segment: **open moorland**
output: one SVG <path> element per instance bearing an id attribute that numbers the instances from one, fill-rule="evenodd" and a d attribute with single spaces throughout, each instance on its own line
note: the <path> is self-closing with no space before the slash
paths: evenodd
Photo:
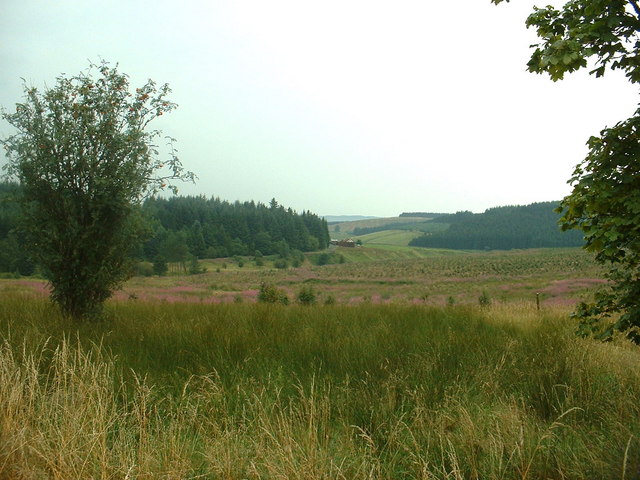
<path id="1" fill-rule="evenodd" d="M 282 288 L 293 301 L 302 286 L 312 286 L 319 302 L 329 301 L 341 304 L 373 303 L 378 304 L 424 304 L 438 306 L 450 304 L 474 304 L 484 292 L 494 302 L 526 301 L 535 302 L 537 293 L 543 306 L 571 305 L 586 298 L 604 282 L 601 269 L 589 254 L 579 249 L 549 249 L 496 252 L 468 252 L 376 245 L 376 248 L 366 246 L 357 248 L 337 247 L 331 250 L 328 260 L 334 264 L 317 265 L 320 253 L 307 254 L 306 260 L 297 268 L 274 268 L 275 259 L 260 259 L 261 267 L 250 257 L 201 261 L 206 272 L 197 275 L 173 274 L 162 276 L 134 277 L 115 296 L 115 301 L 136 301 L 210 303 L 255 302 L 260 284 L 266 282 Z M 47 296 L 47 287 L 43 280 L 25 278 L 0 280 L 0 292 L 19 292 Z"/>
<path id="2" fill-rule="evenodd" d="M 590 256 L 578 249 L 474 253 L 404 248 L 365 247 L 325 251 L 335 264 L 316 266 L 318 253 L 309 255 L 298 268 L 274 268 L 275 259 L 236 258 L 205 261 L 205 274 L 134 277 L 108 305 L 104 322 L 76 324 L 64 319 L 46 299 L 46 285 L 38 279 L 3 279 L 0 286 L 0 478 L 213 479 L 640 479 L 640 351 L 619 337 L 607 344 L 576 337 L 569 305 L 590 296 L 603 277 Z M 255 302 L 261 282 L 275 285 L 290 297 L 290 306 Z M 313 306 L 295 304 L 299 290 L 311 286 L 318 300 Z M 535 293 L 540 293 L 541 309 L 536 308 Z"/>

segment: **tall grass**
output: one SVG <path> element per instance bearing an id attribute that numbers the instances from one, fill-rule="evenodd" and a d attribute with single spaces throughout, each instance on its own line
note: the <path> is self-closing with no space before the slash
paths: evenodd
<path id="1" fill-rule="evenodd" d="M 48 303 L 14 297 L 0 300 L 0 479 L 60 478 L 373 479 L 640 478 L 640 352 L 622 341 L 605 345 L 575 338 L 563 311 L 538 313 L 529 306 L 437 308 L 374 305 L 306 307 L 250 304 L 222 305 L 124 303 L 111 305 L 107 322 L 79 326 L 64 321 Z"/>

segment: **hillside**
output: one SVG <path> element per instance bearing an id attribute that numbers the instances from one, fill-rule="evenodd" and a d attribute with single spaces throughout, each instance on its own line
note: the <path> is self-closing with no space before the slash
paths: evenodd
<path id="1" fill-rule="evenodd" d="M 375 218 L 337 223 L 329 225 L 329 231 L 332 235 L 335 233 L 349 233 L 353 234 L 359 230 L 366 229 L 376 229 L 381 230 L 398 229 L 400 226 L 418 224 L 416 223 L 422 224 L 428 221 L 428 218 L 420 217 L 385 217 L 383 218 Z M 365 232 L 369 234 L 373 232 Z"/>
<path id="2" fill-rule="evenodd" d="M 473 250 L 487 250 L 542 248 L 583 246 L 582 234 L 578 231 L 562 232 L 557 223 L 559 216 L 554 210 L 560 202 L 541 202 L 523 206 L 507 206 L 491 208 L 482 213 L 475 214 L 466 210 L 455 214 L 415 213 L 403 213 L 398 217 L 380 218 L 328 225 L 331 237 L 336 239 L 351 238 L 359 240 L 366 246 L 390 248 L 403 247 L 419 247 Z"/>
<path id="3" fill-rule="evenodd" d="M 380 245 L 407 246 L 411 240 L 422 234 L 418 232 L 406 230 L 386 230 L 357 236 L 357 239 L 361 240 L 364 245 L 376 246 Z"/>
<path id="4" fill-rule="evenodd" d="M 349 222 L 356 221 L 374 219 L 379 217 L 372 216 L 354 215 L 323 215 L 323 217 L 328 224 L 332 224 Z"/>
<path id="5" fill-rule="evenodd" d="M 560 202 L 542 202 L 523 206 L 510 206 L 491 208 L 480 214 L 474 214 L 470 212 L 461 212 L 432 219 L 431 223 L 439 223 L 449 225 L 445 231 L 426 234 L 412 240 L 409 245 L 423 247 L 477 250 L 482 249 L 518 249 L 556 247 L 570 247 L 584 245 L 582 233 L 578 231 L 562 232 L 558 226 L 559 213 L 553 212 Z"/>

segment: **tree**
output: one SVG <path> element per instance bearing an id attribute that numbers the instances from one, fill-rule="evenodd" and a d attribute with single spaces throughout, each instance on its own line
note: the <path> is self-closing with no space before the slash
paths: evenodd
<path id="1" fill-rule="evenodd" d="M 31 256 L 40 265 L 52 288 L 51 298 L 65 314 L 74 318 L 98 318 L 104 301 L 129 277 L 131 270 L 128 252 L 147 232 L 139 212 L 139 205 L 145 197 L 167 187 L 175 191 L 174 180 L 193 180 L 193 174 L 184 171 L 172 145 L 174 140 L 168 139 L 168 160 L 161 160 L 155 142 L 162 136 L 159 130 L 147 130 L 150 122 L 177 107 L 166 98 L 170 91 L 168 84 L 158 87 L 152 80 L 131 93 L 128 77 L 105 61 L 73 77 L 60 76 L 53 87 L 43 91 L 24 85 L 24 101 L 17 104 L 14 113 L 2 112 L 2 118 L 16 129 L 14 134 L 2 140 L 9 161 L 6 167 L 8 174 L 18 179 L 23 188 L 22 227 Z"/>
<path id="2" fill-rule="evenodd" d="M 161 251 L 163 256 L 167 259 L 167 261 L 178 265 L 177 269 L 186 272 L 187 270 L 187 263 L 190 253 L 187 245 L 186 232 L 184 231 L 177 232 L 169 232 L 165 242 Z"/>
<path id="3" fill-rule="evenodd" d="M 581 319 L 581 333 L 595 333 L 604 339 L 610 338 L 614 330 L 624 331 L 635 343 L 640 343 L 640 108 L 632 117 L 600 132 L 600 136 L 592 136 L 587 143 L 589 151 L 585 159 L 577 166 L 569 182 L 573 187 L 572 193 L 563 200 L 559 210 L 563 215 L 560 221 L 563 229 L 580 229 L 584 232 L 587 249 L 595 253 L 597 261 L 607 266 L 611 287 L 599 292 L 593 302 L 580 304 L 574 315 Z M 603 76 L 607 70 L 621 70 L 632 84 L 640 84 L 640 7 L 637 0 L 571 0 L 560 9 L 552 7 L 536 8 L 526 21 L 527 27 L 535 27 L 541 43 L 537 44 L 528 64 L 528 71 L 549 74 L 553 81 L 562 80 L 565 74 L 587 67 L 597 77 Z M 492 0 L 496 5 L 504 0 Z"/>
<path id="4" fill-rule="evenodd" d="M 160 255 L 159 255 L 154 259 L 153 266 L 153 273 L 159 276 L 163 276 L 167 274 L 168 270 L 168 266 L 166 261 L 164 257 Z"/>

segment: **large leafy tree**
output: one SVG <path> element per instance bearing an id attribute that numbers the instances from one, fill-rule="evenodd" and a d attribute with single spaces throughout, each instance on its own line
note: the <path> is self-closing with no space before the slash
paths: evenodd
<path id="1" fill-rule="evenodd" d="M 635 343 L 640 343 L 640 108 L 632 117 L 602 131 L 588 140 L 589 154 L 576 168 L 569 182 L 573 187 L 572 193 L 563 200 L 561 226 L 565 229 L 579 228 L 585 233 L 586 248 L 594 252 L 598 261 L 608 266 L 608 277 L 611 281 L 611 287 L 599 292 L 593 303 L 582 303 L 575 313 L 581 320 L 582 333 L 595 333 L 604 338 L 609 338 L 614 330 L 624 331 Z M 621 70 L 632 84 L 640 84 L 640 6 L 636 0 L 571 0 L 558 9 L 553 7 L 536 8 L 526 21 L 527 26 L 535 28 L 541 41 L 536 45 L 528 63 L 529 72 L 546 73 L 555 81 L 563 79 L 564 75 L 586 67 L 597 77 L 604 75 L 608 70 Z M 491 0 L 496 4 L 510 0 Z"/>
<path id="2" fill-rule="evenodd" d="M 146 231 L 139 212 L 139 204 L 146 196 L 166 187 L 176 189 L 171 181 L 193 179 L 193 174 L 184 170 L 168 138 L 168 159 L 161 160 L 156 143 L 163 138 L 160 131 L 148 129 L 150 122 L 177 107 L 166 98 L 170 91 L 167 85 L 158 87 L 152 80 L 131 92 L 128 76 L 104 62 L 76 76 L 60 76 L 53 87 L 40 92 L 35 88 L 24 85 L 24 100 L 16 105 L 14 113 L 2 111 L 2 117 L 15 128 L 15 133 L 2 141 L 8 156 L 7 172 L 19 180 L 23 188 L 22 227 L 30 252 L 50 282 L 52 299 L 72 318 L 97 318 L 103 304 L 130 274 L 129 253 Z"/>

